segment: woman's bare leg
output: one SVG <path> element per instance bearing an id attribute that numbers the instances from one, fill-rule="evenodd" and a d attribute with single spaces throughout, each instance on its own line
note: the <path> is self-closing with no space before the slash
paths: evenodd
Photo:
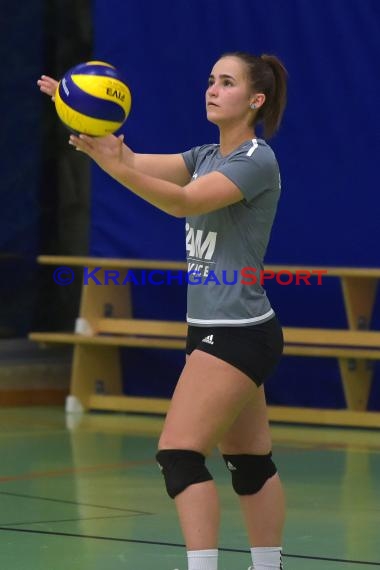
<path id="1" fill-rule="evenodd" d="M 235 368 L 214 356 L 195 350 L 188 359 L 173 396 L 159 443 L 159 449 L 180 449 L 197 451 L 207 456 L 224 434 L 231 426 L 241 411 L 258 390 L 255 384 L 244 374 Z M 216 549 L 219 527 L 219 502 L 216 489 L 213 481 L 205 481 L 188 487 L 175 498 L 176 506 L 187 549 L 192 550 Z"/>

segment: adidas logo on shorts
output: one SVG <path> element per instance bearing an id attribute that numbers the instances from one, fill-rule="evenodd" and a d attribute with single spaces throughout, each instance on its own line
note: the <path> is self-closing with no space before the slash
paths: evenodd
<path id="1" fill-rule="evenodd" d="M 227 467 L 230 471 L 234 471 L 238 469 L 229 461 L 227 463 Z"/>
<path id="2" fill-rule="evenodd" d="M 207 336 L 201 341 L 212 345 L 214 344 L 213 335 L 214 334 L 212 334 Z"/>

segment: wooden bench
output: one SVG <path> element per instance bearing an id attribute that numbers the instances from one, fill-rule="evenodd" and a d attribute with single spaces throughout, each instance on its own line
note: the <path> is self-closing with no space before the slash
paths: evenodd
<path id="1" fill-rule="evenodd" d="M 142 398 L 123 395 L 122 378 L 119 355 L 119 347 L 138 347 L 185 350 L 186 323 L 181 322 L 133 319 L 131 292 L 128 284 L 121 287 L 109 280 L 108 286 L 99 286 L 90 280 L 87 285 L 83 286 L 79 319 L 82 333 L 31 332 L 29 336 L 31 340 L 42 343 L 58 343 L 75 345 L 70 393 L 84 410 L 94 409 L 130 412 L 165 413 L 169 402 L 159 398 Z M 285 346 L 284 355 L 315 357 L 326 357 L 338 359 L 347 408 L 343 410 L 328 410 L 275 406 L 269 406 L 269 416 L 272 421 L 370 427 L 380 427 L 380 413 L 366 411 L 373 377 L 373 361 L 380 360 L 380 331 L 366 330 L 371 318 L 380 273 L 380 269 L 330 268 L 313 268 L 313 270 L 329 270 L 325 277 L 338 277 L 341 281 L 349 329 L 327 329 L 291 327 L 284 327 Z M 122 282 L 129 270 L 146 269 L 186 271 L 186 263 L 167 261 L 51 256 L 39 256 L 38 261 L 43 264 L 68 267 L 81 266 L 89 269 L 101 268 L 96 274 L 100 282 L 104 283 L 104 272 L 110 269 L 117 270 Z M 285 269 L 293 274 L 298 271 L 312 271 L 312 267 L 272 266 L 265 268 L 276 273 Z"/>

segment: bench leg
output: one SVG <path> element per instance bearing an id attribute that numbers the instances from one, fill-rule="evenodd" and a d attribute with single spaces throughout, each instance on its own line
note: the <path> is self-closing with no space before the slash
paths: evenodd
<path id="1" fill-rule="evenodd" d="M 366 330 L 370 328 L 372 313 L 377 291 L 378 279 L 359 277 L 343 277 L 341 282 L 349 328 L 352 330 Z M 373 374 L 373 366 L 370 361 L 353 359 L 340 359 L 339 362 L 342 381 L 348 409 L 362 411 L 366 410 L 371 389 Z"/>
<path id="2" fill-rule="evenodd" d="M 378 280 L 373 278 L 351 277 L 344 277 L 341 282 L 349 328 L 354 330 L 361 329 L 365 330 L 370 328 L 371 320 L 378 284 Z"/>
<path id="3" fill-rule="evenodd" d="M 349 410 L 366 411 L 372 383 L 373 371 L 373 367 L 371 362 L 366 360 L 350 359 L 339 359 L 340 370 L 347 407 Z"/>
<path id="4" fill-rule="evenodd" d="M 90 396 L 94 394 L 122 394 L 122 380 L 119 348 L 111 346 L 98 346 L 76 345 L 74 349 L 73 367 L 70 390 L 70 395 L 76 397 L 85 410 L 89 410 L 89 404 Z"/>

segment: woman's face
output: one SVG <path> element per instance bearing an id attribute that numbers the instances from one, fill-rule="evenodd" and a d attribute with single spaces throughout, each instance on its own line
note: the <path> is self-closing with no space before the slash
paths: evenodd
<path id="1" fill-rule="evenodd" d="M 217 61 L 212 70 L 209 79 L 209 85 L 206 91 L 206 107 L 207 117 L 209 121 L 218 125 L 243 122 L 248 124 L 253 114 L 249 107 L 252 100 L 252 92 L 245 63 L 238 58 L 233 56 L 226 56 Z"/>

